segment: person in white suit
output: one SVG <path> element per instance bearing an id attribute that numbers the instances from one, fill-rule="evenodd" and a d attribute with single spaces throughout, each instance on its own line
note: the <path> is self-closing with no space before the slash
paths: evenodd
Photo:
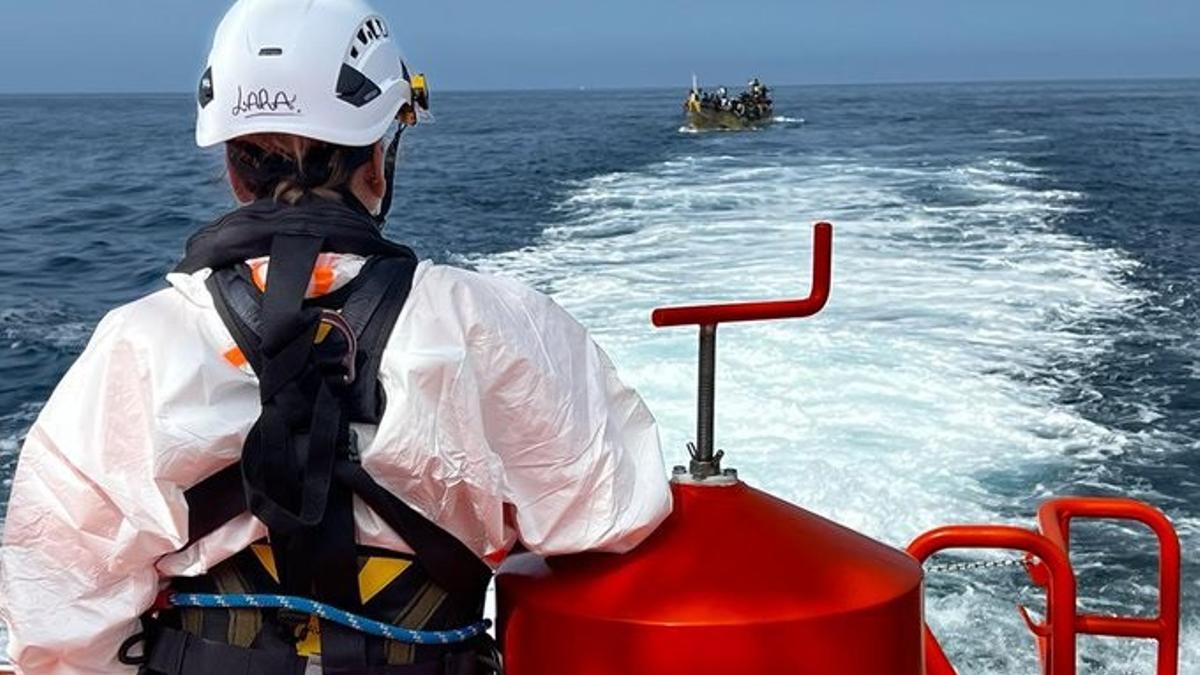
<path id="1" fill-rule="evenodd" d="M 632 550 L 669 514 L 671 499 L 654 418 L 585 329 L 550 299 L 516 282 L 423 261 L 379 233 L 392 198 L 392 171 L 400 131 L 419 122 L 429 101 L 422 77 L 408 71 L 389 23 L 362 0 L 239 0 L 224 17 L 198 88 L 197 144 L 224 147 L 231 187 L 241 206 L 196 234 L 165 289 L 110 312 L 48 401 L 26 439 L 14 479 L 0 559 L 0 603 L 9 631 L 9 656 L 22 673 L 48 675 L 139 672 L 163 674 L 353 672 L 407 675 L 490 672 L 494 665 L 481 623 L 484 591 L 491 572 L 516 545 L 545 555 Z M 288 598 L 283 607 L 254 605 L 267 596 Z"/>

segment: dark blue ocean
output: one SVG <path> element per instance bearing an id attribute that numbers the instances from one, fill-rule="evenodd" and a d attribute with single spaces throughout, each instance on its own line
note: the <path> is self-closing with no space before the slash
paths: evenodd
<path id="1" fill-rule="evenodd" d="M 828 218 L 836 227 L 834 297 L 823 315 L 803 322 L 723 328 L 720 347 L 718 441 L 748 481 L 897 546 L 938 524 L 976 520 L 1030 524 L 1039 501 L 1060 494 L 1127 494 L 1157 504 L 1175 520 L 1186 550 L 1183 673 L 1200 673 L 1200 130 L 1200 81 L 801 87 L 779 89 L 776 124 L 758 132 L 694 134 L 680 128 L 680 91 L 450 93 L 434 97 L 436 122 L 408 134 L 390 233 L 429 258 L 520 278 L 553 295 L 587 325 L 659 417 L 669 463 L 681 459 L 693 425 L 694 334 L 652 330 L 646 317 L 657 304 L 805 293 L 811 222 Z M 194 148 L 190 96 L 0 97 L 0 499 L 5 501 L 22 436 L 106 309 L 161 288 L 189 232 L 232 207 L 218 155 Z M 931 573 L 928 616 L 963 673 L 1030 673 L 1037 669 L 1033 644 L 1012 606 L 1041 600 L 1017 569 Z M 1092 611 L 1149 613 L 1154 606 L 1154 548 L 1147 531 L 1101 524 L 1078 529 L 1082 606 Z M 1151 645 L 1082 638 L 1081 673 L 1151 673 Z"/>

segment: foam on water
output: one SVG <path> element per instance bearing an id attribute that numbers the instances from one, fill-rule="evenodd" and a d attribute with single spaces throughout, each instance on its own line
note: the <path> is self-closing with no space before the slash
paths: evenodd
<path id="1" fill-rule="evenodd" d="M 647 317 L 654 306 L 711 299 L 749 299 L 806 294 L 811 220 L 828 219 L 835 223 L 835 279 L 831 303 L 824 313 L 808 321 L 722 327 L 718 347 L 718 443 L 749 482 L 897 546 L 938 524 L 975 521 L 1031 523 L 1033 504 L 1053 489 L 1037 483 L 1018 501 L 993 489 L 991 479 L 1027 465 L 1053 466 L 1122 450 L 1132 439 L 1085 418 L 1057 400 L 1055 386 L 1037 374 L 1100 357 L 1117 337 L 1081 330 L 1089 320 L 1145 302 L 1145 294 L 1123 283 L 1135 262 L 1114 251 L 1096 247 L 1051 228 L 1053 217 L 1080 208 L 1080 194 L 1031 186 L 1036 169 L 1001 155 L 946 167 L 881 166 L 834 156 L 778 157 L 683 156 L 638 170 L 598 176 L 575 184 L 537 247 L 469 260 L 484 270 L 517 276 L 551 293 L 589 327 L 659 418 L 668 460 L 681 460 L 694 423 L 694 330 L 652 331 Z M 1036 606 L 1036 595 L 1021 591 L 1020 580 L 965 573 L 931 581 L 930 618 L 964 672 L 1034 672 L 1036 651 L 1012 605 L 1015 593 Z M 1081 658 L 1086 672 L 1126 673 L 1147 662 L 1148 645 L 1086 639 Z M 1184 663 L 1197 666 L 1196 625 L 1188 625 Z M 1150 605 L 1153 595 L 1143 587 L 1123 599 Z"/>

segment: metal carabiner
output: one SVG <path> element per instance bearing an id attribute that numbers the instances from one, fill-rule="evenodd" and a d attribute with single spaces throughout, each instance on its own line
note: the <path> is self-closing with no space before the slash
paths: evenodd
<path id="1" fill-rule="evenodd" d="M 323 343 L 331 331 L 336 331 L 342 338 L 346 346 L 346 352 L 338 358 L 337 364 L 341 371 L 339 379 L 339 384 L 346 386 L 353 384 L 357 377 L 356 364 L 358 348 L 357 339 L 352 328 L 341 314 L 333 310 L 323 309 L 320 316 L 320 322 L 322 326 L 328 326 L 328 329 L 318 331 L 318 343 Z"/>

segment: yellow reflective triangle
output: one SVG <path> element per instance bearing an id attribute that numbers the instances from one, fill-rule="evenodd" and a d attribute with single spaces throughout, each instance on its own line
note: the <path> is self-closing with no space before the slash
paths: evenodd
<path id="1" fill-rule="evenodd" d="M 366 603 L 401 575 L 411 565 L 410 561 L 397 558 L 369 557 L 359 573 L 359 582 L 361 602 Z"/>
<path id="2" fill-rule="evenodd" d="M 369 601 L 406 571 L 411 565 L 411 561 L 397 558 L 369 557 L 359 572 L 359 584 L 361 601 L 365 603 Z M 301 639 L 297 646 L 297 652 L 302 656 L 320 655 L 320 631 L 318 618 L 311 615 L 308 625 L 299 629 L 298 635 Z M 272 548 L 265 544 L 254 544 L 250 548 L 262 566 L 278 584 L 279 579 Z"/>
<path id="3" fill-rule="evenodd" d="M 407 570 L 411 565 L 410 561 L 398 558 L 378 557 L 369 557 L 359 573 L 360 599 L 365 603 L 369 601 Z M 250 548 L 260 563 L 276 582 L 280 581 L 271 546 L 264 544 L 254 544 Z"/>
<path id="4" fill-rule="evenodd" d="M 314 340 L 314 344 L 322 344 L 332 329 L 332 325 L 323 322 L 319 324 Z"/>
<path id="5" fill-rule="evenodd" d="M 296 644 L 296 650 L 298 655 L 304 657 L 308 657 L 321 654 L 321 639 L 319 619 L 315 616 L 310 616 L 307 625 L 297 628 L 299 635 L 302 639 Z"/>
<path id="6" fill-rule="evenodd" d="M 279 582 L 279 577 L 272 550 L 270 546 L 265 544 L 253 544 L 250 548 L 260 563 L 277 583 Z"/>

